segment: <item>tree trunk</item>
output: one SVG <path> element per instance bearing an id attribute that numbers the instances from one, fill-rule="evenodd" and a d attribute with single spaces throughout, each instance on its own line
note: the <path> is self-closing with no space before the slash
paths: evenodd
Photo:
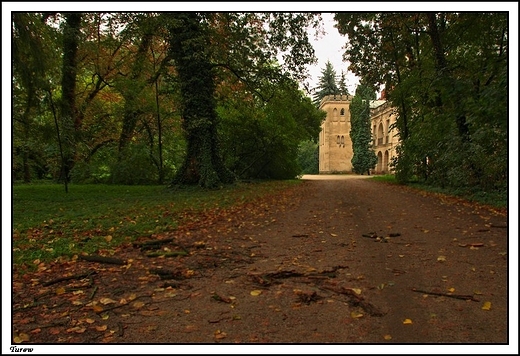
<path id="1" fill-rule="evenodd" d="M 175 63 L 180 85 L 182 119 L 187 142 L 187 153 L 184 163 L 174 179 L 174 184 L 198 184 L 203 187 L 214 188 L 233 181 L 233 176 L 226 168 L 220 156 L 219 143 L 217 132 L 218 120 L 214 96 L 215 86 L 211 63 L 207 49 L 210 44 L 209 37 L 201 22 L 201 15 L 194 13 L 174 13 L 169 15 L 171 20 L 170 33 L 170 51 Z"/>
<path id="2" fill-rule="evenodd" d="M 146 58 L 146 54 L 150 46 L 153 36 L 152 34 L 148 33 L 143 35 L 136 54 L 130 77 L 129 87 L 122 93 L 125 100 L 125 104 L 123 118 L 122 129 L 119 142 L 119 153 L 120 157 L 125 148 L 133 137 L 136 125 L 140 114 L 136 104 L 138 97 L 145 85 L 144 81 L 140 80 Z"/>
<path id="3" fill-rule="evenodd" d="M 77 69 L 77 54 L 81 24 L 81 13 L 67 13 L 65 16 L 65 26 L 63 36 L 63 47 L 62 90 L 61 112 L 62 128 L 64 141 L 65 145 L 63 161 L 65 180 L 70 181 L 70 173 L 74 165 L 77 134 L 80 128 L 80 123 L 78 120 L 75 99 L 76 94 L 75 92 Z"/>

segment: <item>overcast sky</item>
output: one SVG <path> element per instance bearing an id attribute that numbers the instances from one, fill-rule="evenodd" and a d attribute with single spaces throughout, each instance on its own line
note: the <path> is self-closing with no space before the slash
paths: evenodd
<path id="1" fill-rule="evenodd" d="M 338 76 L 340 76 L 342 71 L 345 73 L 347 86 L 350 94 L 354 94 L 357 85 L 359 80 L 354 74 L 348 71 L 348 67 L 349 63 L 343 62 L 342 57 L 344 50 L 341 48 L 347 43 L 347 38 L 339 34 L 338 30 L 334 26 L 333 13 L 323 13 L 322 16 L 324 24 L 325 35 L 316 40 L 315 41 L 313 33 L 310 38 L 311 39 L 318 59 L 318 63 L 312 66 L 308 66 L 310 76 L 307 82 L 311 89 L 317 87 L 319 78 L 327 62 L 330 61 Z"/>

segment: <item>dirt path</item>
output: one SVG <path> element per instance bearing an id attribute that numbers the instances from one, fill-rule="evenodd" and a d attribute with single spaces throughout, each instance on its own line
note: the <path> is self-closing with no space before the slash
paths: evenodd
<path id="1" fill-rule="evenodd" d="M 110 267 L 95 277 L 100 289 L 94 300 L 104 296 L 116 301 L 123 299 L 129 304 L 99 304 L 103 311 L 77 303 L 76 320 L 91 320 L 75 324 L 86 328 L 80 333 L 46 328 L 31 337 L 32 342 L 159 343 L 275 343 L 430 344 L 462 343 L 508 344 L 508 243 L 507 215 L 451 199 L 424 194 L 406 187 L 393 186 L 364 179 L 308 179 L 286 195 L 263 201 L 210 225 L 201 224 L 174 237 L 175 243 L 191 253 L 187 256 L 174 258 L 150 258 L 134 246 L 128 246 L 125 257 L 132 262 L 132 267 Z M 14 326 L 28 332 L 37 321 Z"/>

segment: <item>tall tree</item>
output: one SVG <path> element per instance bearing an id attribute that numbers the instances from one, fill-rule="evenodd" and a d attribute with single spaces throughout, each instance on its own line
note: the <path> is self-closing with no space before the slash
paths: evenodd
<path id="1" fill-rule="evenodd" d="M 82 13 L 66 13 L 64 16 L 63 43 L 62 76 L 61 86 L 62 92 L 60 116 L 63 135 L 62 136 L 65 140 L 65 147 L 62 165 L 63 169 L 63 178 L 67 183 L 70 179 L 70 174 L 75 162 L 75 156 L 77 137 L 81 124 L 78 118 L 76 103 L 76 90 L 77 62 L 78 62 L 77 55 L 80 38 Z"/>
<path id="2" fill-rule="evenodd" d="M 357 75 L 377 84 L 384 84 L 390 101 L 399 113 L 396 125 L 401 141 L 395 166 L 397 178 L 403 182 L 415 176 L 436 185 L 473 189 L 503 189 L 507 184 L 507 94 L 507 86 L 508 20 L 507 13 L 488 13 L 377 13 L 335 14 L 338 30 L 349 37 L 344 58 L 352 63 L 349 68 Z"/>
<path id="3" fill-rule="evenodd" d="M 370 101 L 376 99 L 375 91 L 371 85 L 362 80 L 356 89 L 356 93 L 350 105 L 351 126 L 350 135 L 353 147 L 353 157 L 351 161 L 355 173 L 362 174 L 366 173 L 370 175 L 370 170 L 374 168 L 377 163 L 377 157 L 372 148 L 372 143 L 370 117 Z"/>
<path id="4" fill-rule="evenodd" d="M 313 103 L 318 107 L 322 99 L 326 96 L 331 95 L 335 95 L 340 93 L 337 83 L 336 72 L 331 63 L 329 59 L 326 64 L 324 69 L 322 69 L 321 75 L 318 79 L 318 85 L 313 96 Z"/>
<path id="5" fill-rule="evenodd" d="M 301 78 L 306 64 L 314 60 L 314 52 L 308 40 L 306 29 L 312 22 L 314 15 L 308 14 L 278 13 L 261 14 L 245 13 L 170 13 L 165 16 L 169 32 L 170 54 L 174 61 L 180 88 L 182 118 L 187 144 L 186 158 L 174 181 L 176 183 L 198 184 L 204 187 L 216 187 L 234 180 L 233 176 L 224 165 L 220 150 L 218 132 L 219 118 L 216 112 L 215 94 L 217 77 L 221 71 L 232 73 L 244 83 L 247 89 L 258 94 L 264 100 L 270 100 L 278 81 L 291 74 L 295 78 Z M 278 52 L 284 52 L 282 66 L 274 66 Z"/>
<path id="6" fill-rule="evenodd" d="M 40 139 L 34 134 L 37 132 L 35 119 L 36 113 L 40 109 L 43 97 L 42 93 L 49 87 L 50 68 L 54 54 L 49 48 L 54 47 L 45 45 L 51 43 L 51 31 L 45 24 L 45 19 L 42 14 L 34 13 L 26 13 L 14 12 L 12 19 L 13 30 L 12 39 L 13 50 L 12 54 L 13 76 L 13 129 L 14 133 L 13 156 L 21 156 L 21 162 L 23 174 L 23 179 L 26 183 L 31 181 L 31 159 L 39 155 L 38 149 L 33 144 Z"/>
<path id="7" fill-rule="evenodd" d="M 343 70 L 342 70 L 339 82 L 339 88 L 340 94 L 345 95 L 349 95 L 348 89 L 347 86 L 347 82 L 345 74 Z"/>

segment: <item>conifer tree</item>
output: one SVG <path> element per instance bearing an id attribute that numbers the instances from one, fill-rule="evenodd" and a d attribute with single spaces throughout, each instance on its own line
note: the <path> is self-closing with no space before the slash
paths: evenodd
<path id="1" fill-rule="evenodd" d="M 343 70 L 342 69 L 341 76 L 339 82 L 339 90 L 341 95 L 349 95 L 348 89 L 347 87 L 345 74 Z"/>
<path id="2" fill-rule="evenodd" d="M 351 129 L 350 134 L 353 146 L 353 157 L 351 161 L 355 173 L 362 174 L 366 173 L 370 175 L 370 169 L 373 169 L 377 163 L 377 157 L 371 147 L 372 141 L 370 126 L 370 101 L 375 99 L 375 92 L 366 82 L 362 81 L 356 90 L 356 93 L 350 105 L 351 119 Z"/>
<path id="3" fill-rule="evenodd" d="M 318 87 L 314 89 L 316 90 L 313 99 L 313 103 L 317 106 L 319 106 L 321 101 L 325 96 L 339 94 L 340 91 L 337 85 L 336 77 L 336 73 L 330 61 L 327 61 L 325 68 L 321 72 L 322 76 L 319 79 Z"/>

